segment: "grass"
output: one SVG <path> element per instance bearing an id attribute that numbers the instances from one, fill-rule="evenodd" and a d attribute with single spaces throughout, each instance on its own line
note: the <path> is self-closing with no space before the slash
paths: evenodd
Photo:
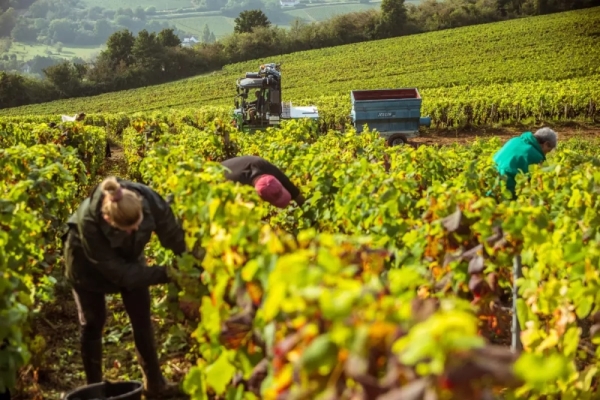
<path id="1" fill-rule="evenodd" d="M 72 47 L 68 46 L 63 46 L 60 52 L 55 47 L 41 44 L 34 44 L 14 42 L 7 53 L 12 54 L 16 54 L 18 59 L 27 60 L 34 58 L 36 56 L 48 56 L 69 59 L 76 57 L 87 59 L 99 53 L 105 46 Z"/>
<path id="2" fill-rule="evenodd" d="M 170 15 L 170 14 L 159 15 L 155 17 L 158 21 L 166 21 L 184 31 L 201 37 L 205 25 L 208 24 L 209 28 L 217 38 L 232 34 L 235 26 L 234 18 L 218 15 L 205 15 L 201 12 L 185 12 L 191 16 L 187 17 L 182 13 Z M 337 15 L 370 9 L 379 8 L 381 2 L 375 1 L 368 4 L 353 3 L 313 5 L 304 8 L 287 10 L 283 13 L 289 16 L 289 23 L 277 24 L 283 28 L 288 28 L 290 23 L 297 18 L 309 22 L 322 21 Z M 78 47 L 64 46 L 62 51 L 58 52 L 54 47 L 42 44 L 32 44 L 15 42 L 8 53 L 16 53 L 20 60 L 28 60 L 38 55 L 58 57 L 66 59 L 77 57 L 88 59 L 100 52 L 105 46 L 98 46 Z M 113 0 L 105 0 L 100 6 L 107 9 L 130 8 L 134 9 L 139 6 L 145 9 L 153 5 L 158 10 L 174 10 L 182 8 L 198 7 L 189 0 L 125 0 L 121 1 Z M 95 0 L 86 0 L 83 2 L 89 6 L 99 5 Z M 422 0 L 410 0 L 406 3 L 418 3 Z"/>
<path id="3" fill-rule="evenodd" d="M 379 1 L 367 4 L 353 3 L 346 4 L 326 5 L 312 5 L 304 8 L 287 10 L 283 13 L 288 16 L 288 23 L 278 24 L 279 27 L 287 28 L 294 19 L 300 19 L 309 22 L 313 22 L 322 21 L 337 15 L 366 10 L 369 9 L 378 9 L 380 5 Z M 202 13 L 192 13 L 195 15 L 188 18 L 181 18 L 181 16 L 160 18 L 161 21 L 167 21 L 182 30 L 199 35 L 202 34 L 205 24 L 208 24 L 210 30 L 214 33 L 217 38 L 232 34 L 235 26 L 234 18 L 222 16 L 214 16 L 202 15 Z"/>
<path id="4" fill-rule="evenodd" d="M 141 7 L 145 9 L 152 6 L 158 10 L 177 9 L 181 8 L 198 7 L 189 0 L 104 0 L 100 1 L 96 0 L 82 0 L 82 3 L 86 4 L 88 7 L 99 6 L 107 9 L 130 8 L 134 9 L 138 7 Z"/>
<path id="5" fill-rule="evenodd" d="M 145 9 L 152 6 L 159 10 L 172 10 L 198 7 L 199 5 L 192 2 L 192 0 L 105 0 L 101 1 L 95 0 L 83 0 L 81 1 L 89 7 L 96 6 L 100 6 L 106 9 L 131 8 L 134 9 L 138 7 L 141 7 Z M 408 0 L 407 3 L 418 3 L 422 0 Z M 338 3 L 335 1 L 331 1 L 331 3 Z"/>
<path id="6" fill-rule="evenodd" d="M 220 38 L 232 34 L 235 26 L 234 18 L 218 15 L 201 15 L 204 13 L 190 12 L 192 16 L 187 18 L 180 14 L 156 18 L 161 21 L 166 21 L 184 31 L 198 36 L 202 35 L 204 27 L 207 24 L 216 37 Z M 29 60 L 37 56 L 50 56 L 70 59 L 77 57 L 88 59 L 98 54 L 105 46 L 96 46 L 78 47 L 64 46 L 61 52 L 57 51 L 55 47 L 42 44 L 34 44 L 14 42 L 8 53 L 17 54 L 19 60 Z M 289 16 L 289 23 L 297 18 L 310 22 L 325 20 L 335 15 L 365 10 L 371 8 L 379 8 L 379 2 L 368 4 L 361 4 L 315 5 L 300 9 L 295 9 L 284 12 Z M 157 4 L 174 3 L 168 9 L 194 6 L 190 1 L 174 0 L 163 1 L 151 0 L 142 2 L 134 0 L 116 1 L 108 0 L 101 5 L 105 8 L 111 8 L 128 7 L 135 8 L 140 4 L 145 8 L 153 6 L 163 10 Z M 289 24 L 279 24 L 280 27 L 287 28 Z M 88 4 L 95 5 L 92 1 L 88 0 Z"/>
<path id="7" fill-rule="evenodd" d="M 285 11 L 289 15 L 293 18 L 298 18 L 310 22 L 315 22 L 325 20 L 337 15 L 367 10 L 370 9 L 379 9 L 381 3 L 375 3 L 363 4 L 358 3 L 354 4 L 327 5 L 319 6 L 315 6 Z"/>
<path id="8" fill-rule="evenodd" d="M 180 29 L 194 34 L 197 38 L 202 35 L 205 24 L 208 24 L 209 28 L 214 34 L 218 38 L 228 35 L 232 33 L 235 25 L 234 18 L 231 18 L 223 16 L 197 16 L 199 17 L 165 19 L 161 21 L 167 21 Z"/>

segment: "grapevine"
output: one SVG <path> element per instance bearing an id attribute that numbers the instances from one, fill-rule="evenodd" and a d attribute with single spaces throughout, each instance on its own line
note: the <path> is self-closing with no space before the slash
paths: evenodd
<path id="1" fill-rule="evenodd" d="M 168 304 L 171 328 L 177 327 L 194 345 L 183 350 L 194 365 L 185 371 L 184 390 L 194 398 L 335 399 L 484 399 L 499 395 L 506 399 L 569 397 L 588 400 L 598 397 L 600 310 L 600 176 L 597 138 L 562 140 L 542 165 L 531 166 L 529 176 L 517 176 L 517 200 L 509 200 L 491 159 L 502 144 L 499 138 L 479 139 L 467 146 L 388 147 L 377 132 L 366 128 L 360 135 L 347 122 L 350 90 L 361 87 L 418 86 L 424 99 L 423 110 L 438 128 L 596 119 L 600 93 L 599 50 L 592 31 L 600 10 L 593 9 L 284 56 L 286 98 L 319 106 L 321 121 L 294 120 L 248 135 L 229 125 L 230 97 L 223 89 L 242 71 L 255 69 L 256 61 L 227 66 L 222 75 L 132 91 L 85 100 L 86 106 L 107 111 L 88 114 L 84 121 L 55 127 L 65 106 L 84 109 L 80 100 L 1 110 L 0 131 L 0 345 L 0 391 L 17 386 L 16 377 L 24 368 L 42 369 L 48 339 L 32 328 L 43 307 L 57 300 L 53 289 L 61 282 L 61 240 L 68 217 L 106 171 L 105 148 L 107 137 L 123 148 L 125 178 L 143 182 L 168 199 L 185 232 L 187 245 L 201 256 L 175 256 L 153 239 L 146 250 L 149 260 L 168 267 L 173 282 L 156 290 Z M 248 154 L 260 156 L 279 166 L 304 193 L 306 205 L 277 210 L 259 198 L 253 188 L 226 181 L 221 160 Z M 512 287 L 519 285 L 516 307 L 524 351 L 513 354 L 507 346 Z M 524 276 L 515 283 L 512 273 L 513 257 L 521 255 Z M 306 70 L 323 71 L 306 86 Z M 136 104 L 136 112 L 122 113 L 123 104 Z M 188 108 L 164 109 L 173 104 L 185 104 Z M 344 73 L 351 65 L 355 74 Z"/>

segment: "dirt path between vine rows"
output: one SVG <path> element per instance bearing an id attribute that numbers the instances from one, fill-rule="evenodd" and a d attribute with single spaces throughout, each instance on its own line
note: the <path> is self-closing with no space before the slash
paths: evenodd
<path id="1" fill-rule="evenodd" d="M 453 130 L 430 130 L 430 133 L 414 138 L 410 138 L 408 141 L 417 145 L 440 145 L 467 144 L 472 142 L 478 138 L 483 139 L 494 137 L 499 137 L 503 143 L 511 138 L 531 129 L 526 127 L 518 128 L 512 127 L 506 128 L 480 128 Z M 573 138 L 600 138 L 600 126 L 572 123 L 552 127 L 557 133 L 560 140 L 565 140 Z"/>

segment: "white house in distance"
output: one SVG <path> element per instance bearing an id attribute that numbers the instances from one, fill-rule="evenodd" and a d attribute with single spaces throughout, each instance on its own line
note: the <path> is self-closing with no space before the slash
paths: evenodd
<path id="1" fill-rule="evenodd" d="M 183 47 L 191 47 L 195 44 L 199 43 L 199 40 L 197 39 L 193 36 L 191 36 L 191 37 L 183 39 L 182 44 Z"/>
<path id="2" fill-rule="evenodd" d="M 296 5 L 300 3 L 300 0 L 280 0 L 280 6 L 283 8 L 292 8 L 296 6 Z"/>

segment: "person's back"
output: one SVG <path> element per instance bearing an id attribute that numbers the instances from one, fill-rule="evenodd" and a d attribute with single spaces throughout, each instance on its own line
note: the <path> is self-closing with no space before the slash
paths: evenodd
<path id="1" fill-rule="evenodd" d="M 546 154 L 556 147 L 557 143 L 557 137 L 555 132 L 548 128 L 543 128 L 534 133 L 530 132 L 526 132 L 517 137 L 511 139 L 493 156 L 493 160 L 500 175 L 505 176 L 507 189 L 511 191 L 514 197 L 516 188 L 516 175 L 520 172 L 527 174 L 529 171 L 529 165 L 542 163 L 546 158 Z"/>
<path id="2" fill-rule="evenodd" d="M 226 179 L 246 185 L 254 186 L 261 197 L 265 200 L 280 208 L 285 208 L 292 198 L 299 205 L 303 205 L 304 199 L 299 190 L 283 172 L 276 166 L 263 158 L 256 156 L 239 156 L 221 162 L 229 171 L 224 172 Z"/>

